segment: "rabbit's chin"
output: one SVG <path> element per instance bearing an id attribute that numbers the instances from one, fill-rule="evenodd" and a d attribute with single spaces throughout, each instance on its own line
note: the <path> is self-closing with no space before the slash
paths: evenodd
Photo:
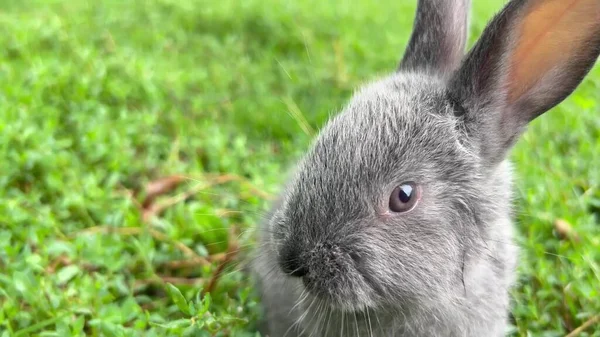
<path id="1" fill-rule="evenodd" d="M 339 280 L 340 287 L 335 286 L 336 281 L 329 280 L 322 282 L 312 282 L 308 279 L 304 279 L 302 288 L 305 295 L 302 301 L 306 310 L 310 310 L 309 306 L 317 305 L 330 308 L 336 311 L 351 312 L 359 312 L 378 307 L 376 300 L 378 297 L 373 289 L 363 281 L 354 279 Z"/>
<path id="2" fill-rule="evenodd" d="M 377 307 L 376 303 L 371 300 L 362 301 L 362 300 L 342 298 L 330 296 L 325 297 L 321 295 L 316 295 L 310 292 L 307 294 L 302 302 L 302 306 L 304 310 L 311 311 L 318 307 L 322 309 L 331 310 L 335 312 L 343 312 L 347 313 L 360 312 L 367 312 L 365 311 L 376 309 Z"/>

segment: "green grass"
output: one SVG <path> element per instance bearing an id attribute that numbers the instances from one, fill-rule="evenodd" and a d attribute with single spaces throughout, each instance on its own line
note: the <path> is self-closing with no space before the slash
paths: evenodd
<path id="1" fill-rule="evenodd" d="M 333 3 L 318 0 L 287 2 L 272 0 L 222 1 L 158 0 L 104 1 L 2 0 L 0 9 L 0 248 L 0 336 L 181 336 L 256 336 L 257 300 L 236 262 L 226 266 L 208 300 L 197 295 L 216 275 L 218 262 L 205 266 L 173 265 L 172 261 L 199 260 L 199 256 L 220 256 L 235 241 L 245 249 L 251 244 L 250 234 L 269 204 L 265 194 L 275 194 L 287 171 L 312 140 L 310 130 L 317 130 L 348 98 L 357 85 L 393 70 L 409 36 L 415 1 L 392 1 L 388 4 L 364 0 Z M 518 179 L 518 244 L 523 248 L 518 286 L 514 292 L 515 336 L 563 336 L 600 311 L 600 68 L 596 67 L 575 94 L 559 107 L 534 122 L 513 153 Z M 136 202 L 143 200 L 144 186 L 158 178 L 175 175 L 191 177 L 161 200 L 235 174 L 243 179 L 203 188 L 186 201 L 175 203 L 158 216 L 145 221 Z M 471 41 L 503 1 L 475 1 Z M 557 219 L 567 219 L 581 240 L 560 240 L 552 224 Z M 600 325 L 595 325 L 578 336 L 600 336 Z M 229 228 L 237 228 L 241 234 L 237 235 L 229 235 Z"/>

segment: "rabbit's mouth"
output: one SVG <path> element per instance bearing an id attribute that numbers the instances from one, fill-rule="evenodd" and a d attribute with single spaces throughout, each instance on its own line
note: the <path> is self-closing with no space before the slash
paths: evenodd
<path id="1" fill-rule="evenodd" d="M 371 289 L 362 284 L 352 285 L 344 281 L 345 289 L 336 288 L 330 281 L 324 288 L 320 286 L 321 282 L 311 282 L 304 278 L 305 289 L 308 291 L 309 297 L 315 298 L 325 305 L 331 308 L 349 312 L 362 311 L 366 309 L 375 307 L 374 298 Z"/>
<path id="2" fill-rule="evenodd" d="M 378 297 L 377 284 L 363 267 L 360 261 L 360 257 L 355 254 L 345 252 L 340 246 L 328 244 L 320 244 L 303 257 L 309 267 L 302 277 L 303 286 L 311 296 L 320 300 L 324 305 L 344 311 L 360 311 L 375 306 L 375 301 Z"/>

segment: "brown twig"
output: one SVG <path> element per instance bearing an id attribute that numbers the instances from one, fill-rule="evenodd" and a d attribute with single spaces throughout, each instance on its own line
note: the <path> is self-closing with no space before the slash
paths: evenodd
<path id="1" fill-rule="evenodd" d="M 271 199 L 271 195 L 257 188 L 243 177 L 232 174 L 217 175 L 205 174 L 200 179 L 201 183 L 178 195 L 167 198 L 157 203 L 157 198 L 161 195 L 172 191 L 186 180 L 200 181 L 189 177 L 180 175 L 168 177 L 156 180 L 148 184 L 145 191 L 145 198 L 141 204 L 135 199 L 135 194 L 124 188 L 126 196 L 131 199 L 141 212 L 143 223 L 147 223 L 152 218 L 161 214 L 169 207 L 186 200 L 202 190 L 218 185 L 234 181 L 242 183 L 255 194 L 265 199 Z M 121 227 L 93 226 L 75 234 L 88 233 L 113 233 L 121 235 L 137 235 L 147 232 L 158 241 L 171 243 L 185 255 L 186 259 L 166 262 L 160 265 L 166 269 L 173 270 L 211 265 L 212 263 L 219 262 L 217 268 L 207 284 L 204 293 L 213 291 L 222 275 L 225 268 L 236 256 L 240 247 L 234 232 L 234 228 L 230 227 L 229 245 L 227 252 L 212 255 L 207 258 L 201 256 L 181 242 L 170 238 L 166 235 L 154 229 L 146 227 Z M 155 275 L 151 279 L 136 281 L 136 283 L 147 284 L 161 284 L 168 283 L 194 285 L 203 283 L 204 279 L 198 278 L 187 278 Z M 239 211 L 220 210 L 222 217 Z M 49 270 L 54 271 L 59 262 L 51 266 Z"/>
<path id="2" fill-rule="evenodd" d="M 141 280 L 135 280 L 135 286 L 137 287 L 150 284 L 157 285 L 163 285 L 167 283 L 171 283 L 175 285 L 183 285 L 196 286 L 205 282 L 205 279 L 201 278 L 188 278 L 167 276 L 161 275 L 157 275 L 157 277 Z"/>
<path id="3" fill-rule="evenodd" d="M 269 193 L 262 190 L 256 186 L 247 179 L 241 176 L 234 174 L 224 174 L 220 175 L 210 174 L 203 174 L 200 179 L 203 180 L 207 179 L 212 181 L 224 179 L 226 183 L 227 182 L 236 181 L 244 185 L 255 194 L 260 197 L 267 200 L 272 200 L 273 196 Z M 187 179 L 194 180 L 199 180 L 187 175 Z"/>
<path id="4" fill-rule="evenodd" d="M 52 262 L 45 269 L 46 273 L 51 274 L 55 273 L 59 266 L 67 266 L 76 264 L 84 270 L 91 272 L 99 270 L 99 267 L 93 264 L 87 262 L 83 262 L 73 261 L 68 257 L 64 255 L 60 255 Z"/>
<path id="5" fill-rule="evenodd" d="M 174 270 L 197 267 L 207 265 L 202 261 L 191 259 L 185 259 L 181 260 L 166 261 L 159 266 L 166 269 Z M 224 261 L 226 253 L 219 253 L 211 255 L 206 259 L 211 263 Z"/>
<path id="6" fill-rule="evenodd" d="M 219 209 L 215 210 L 215 215 L 219 217 L 229 217 L 237 215 L 244 214 L 244 212 L 242 211 L 230 209 Z"/>
<path id="7" fill-rule="evenodd" d="M 563 295 L 562 298 L 562 304 L 559 308 L 560 313 L 563 319 L 564 324 L 567 330 L 571 331 L 575 328 L 573 322 L 573 318 L 569 309 L 568 302 L 569 297 L 570 293 L 568 289 L 570 285 L 567 285 L 564 289 Z"/>
<path id="8" fill-rule="evenodd" d="M 227 264 L 232 261 L 239 251 L 239 243 L 237 242 L 237 238 L 234 227 L 230 227 L 229 242 L 228 248 L 224 258 L 220 263 L 209 281 L 207 286 L 203 290 L 203 295 L 207 293 L 211 293 L 215 288 Z"/>
<path id="9" fill-rule="evenodd" d="M 143 222 L 147 222 L 154 217 L 160 215 L 168 208 L 176 204 L 186 200 L 202 190 L 218 185 L 234 181 L 240 182 L 250 189 L 255 194 L 264 199 L 271 200 L 272 196 L 268 193 L 261 190 L 255 186 L 243 177 L 233 174 L 213 175 L 215 174 L 203 174 L 200 178 L 196 179 L 190 176 L 180 175 L 174 175 L 158 179 L 150 182 L 145 189 L 145 198 L 141 203 L 136 200 L 135 193 L 125 188 L 122 189 L 127 197 L 132 200 L 141 213 Z M 159 196 L 171 192 L 186 180 L 202 182 L 185 192 L 165 200 L 159 203 L 156 202 Z"/>
<path id="10" fill-rule="evenodd" d="M 191 188 L 187 191 L 173 197 L 168 198 L 160 203 L 148 203 L 142 210 L 142 218 L 145 223 L 153 217 L 161 215 L 166 209 L 172 206 L 188 199 L 199 192 L 205 189 L 218 185 L 233 181 L 245 181 L 241 177 L 234 175 L 226 174 L 228 175 L 213 176 L 215 177 L 208 176 L 208 182 L 199 184 Z M 193 179 L 186 177 L 182 177 L 182 179 Z"/>
<path id="11" fill-rule="evenodd" d="M 177 248 L 189 259 L 193 261 L 198 265 L 210 265 L 211 262 L 198 254 L 181 242 L 171 239 L 166 235 L 156 230 L 150 228 L 134 227 L 114 227 L 99 226 L 88 228 L 78 233 L 113 233 L 121 235 L 138 235 L 143 233 L 147 230 L 150 233 L 152 237 L 159 241 L 172 243 Z"/>
<path id="12" fill-rule="evenodd" d="M 591 326 L 595 324 L 600 322 L 600 315 L 595 315 L 590 318 L 580 326 L 571 332 L 567 335 L 564 337 L 575 337 L 582 333 L 585 330 Z"/>

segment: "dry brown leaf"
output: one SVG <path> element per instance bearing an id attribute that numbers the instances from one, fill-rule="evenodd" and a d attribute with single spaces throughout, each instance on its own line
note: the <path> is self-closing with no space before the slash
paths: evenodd
<path id="1" fill-rule="evenodd" d="M 576 242 L 580 242 L 580 238 L 579 236 L 572 227 L 570 223 L 569 224 L 566 220 L 560 219 L 558 219 L 554 221 L 554 227 L 558 235 L 561 239 L 570 239 Z"/>
<path id="2" fill-rule="evenodd" d="M 160 195 L 168 193 L 172 191 L 184 181 L 187 179 L 183 176 L 175 175 L 158 179 L 150 182 L 146 187 L 145 193 L 146 193 L 145 199 L 142 204 L 143 209 L 151 208 L 154 201 Z"/>

